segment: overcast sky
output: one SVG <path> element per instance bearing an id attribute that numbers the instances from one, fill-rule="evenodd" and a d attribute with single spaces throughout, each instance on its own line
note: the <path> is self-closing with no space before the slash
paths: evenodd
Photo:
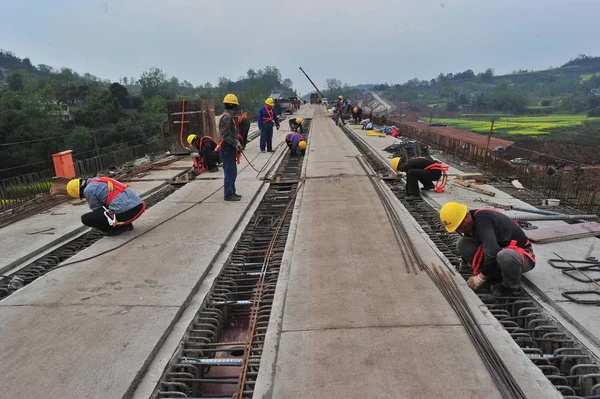
<path id="1" fill-rule="evenodd" d="M 430 79 L 440 73 L 457 72 L 472 69 L 478 73 L 491 66 L 498 73 L 508 73 L 515 69 L 541 69 L 562 64 L 580 53 L 600 56 L 600 0 L 368 0 L 364 1 L 298 0 L 290 1 L 220 0 L 0 0 L 0 48 L 12 51 L 21 57 L 29 57 L 34 64 L 44 63 L 56 67 L 67 66 L 80 73 L 88 72 L 103 78 L 115 80 L 123 76 L 139 76 L 143 71 L 156 65 L 170 75 L 197 85 L 210 81 L 213 85 L 221 75 L 235 80 L 251 68 L 259 69 L 269 64 L 278 67 L 302 94 L 312 88 L 298 69 L 301 65 L 317 84 L 323 86 L 327 77 L 335 77 L 347 83 L 400 83 L 412 78 Z"/>

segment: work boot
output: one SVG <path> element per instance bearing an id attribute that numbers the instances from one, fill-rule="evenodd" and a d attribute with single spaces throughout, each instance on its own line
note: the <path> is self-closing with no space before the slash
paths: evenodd
<path id="1" fill-rule="evenodd" d="M 131 223 L 126 226 L 128 226 L 128 230 L 130 231 L 134 229 L 133 223 Z"/>
<path id="2" fill-rule="evenodd" d="M 116 236 L 121 234 L 127 231 L 129 231 L 129 226 L 127 225 L 123 225 L 125 226 L 119 226 L 114 228 L 107 233 L 107 236 Z"/>
<path id="3" fill-rule="evenodd" d="M 213 167 L 215 168 L 211 168 L 207 171 L 210 173 L 214 173 L 219 171 L 218 167 Z"/>
<path id="4" fill-rule="evenodd" d="M 419 195 L 409 195 L 404 198 L 407 201 L 418 201 L 422 200 L 421 196 Z"/>
<path id="5" fill-rule="evenodd" d="M 234 193 L 233 196 L 241 199 L 243 197 L 241 195 L 237 194 Z"/>
<path id="6" fill-rule="evenodd" d="M 492 295 L 499 297 L 508 297 L 516 295 L 519 293 L 519 288 L 514 289 L 512 288 L 505 287 L 502 283 L 499 283 L 494 286 L 491 290 Z"/>
<path id="7" fill-rule="evenodd" d="M 239 201 L 241 200 L 241 196 L 237 196 L 233 195 L 224 199 L 226 201 Z"/>
<path id="8" fill-rule="evenodd" d="M 431 190 L 435 189 L 435 186 L 432 182 L 431 184 L 423 185 L 425 186 L 421 189 L 424 190 Z"/>

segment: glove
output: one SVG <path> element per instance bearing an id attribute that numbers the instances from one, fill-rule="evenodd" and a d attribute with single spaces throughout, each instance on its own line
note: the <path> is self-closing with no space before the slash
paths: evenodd
<path id="1" fill-rule="evenodd" d="M 481 274 L 475 275 L 470 277 L 467 281 L 468 286 L 472 289 L 475 290 L 479 288 L 485 283 L 486 279 L 484 275 L 480 273 Z"/>
<path id="2" fill-rule="evenodd" d="M 194 158 L 200 158 L 200 154 L 197 152 L 192 152 L 191 155 Z"/>
<path id="3" fill-rule="evenodd" d="M 276 130 L 279 130 L 280 129 L 280 125 L 277 125 L 276 128 Z"/>
<path id="4" fill-rule="evenodd" d="M 242 151 L 243 149 L 243 148 L 242 144 L 238 141 L 236 139 L 236 150 L 238 151 Z"/>

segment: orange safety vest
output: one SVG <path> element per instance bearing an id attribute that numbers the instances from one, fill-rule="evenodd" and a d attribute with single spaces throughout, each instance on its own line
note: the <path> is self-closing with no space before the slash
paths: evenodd
<path id="1" fill-rule="evenodd" d="M 435 163 L 430 165 L 423 169 L 426 170 L 437 170 L 442 172 L 442 176 L 436 183 L 434 190 L 437 193 L 442 193 L 444 192 L 444 188 L 446 185 L 448 177 L 447 170 L 448 172 L 449 167 L 442 164 L 438 162 Z"/>
<path id="2" fill-rule="evenodd" d="M 121 193 L 127 188 L 127 186 L 113 179 L 106 177 L 100 177 L 96 180 L 106 183 L 108 187 L 108 194 L 106 204 L 105 206 L 108 208 L 111 202 Z M 119 220 L 114 227 L 129 224 L 137 219 L 144 213 L 146 209 L 146 205 L 144 201 L 142 201 L 142 208 L 139 213 L 132 218 L 126 221 L 120 222 Z"/>
<path id="3" fill-rule="evenodd" d="M 199 176 L 208 170 L 208 167 L 206 162 L 202 156 L 199 161 L 195 158 L 193 158 L 194 167 L 195 167 L 198 174 Z M 204 141 L 205 139 L 209 140 L 215 144 L 216 148 L 216 152 L 218 152 L 218 146 L 216 142 L 209 136 L 204 136 L 199 140 L 199 144 L 198 148 L 199 152 L 203 150 L 204 148 Z"/>
<path id="4" fill-rule="evenodd" d="M 274 113 L 272 109 L 269 109 L 265 106 L 264 108 L 268 114 L 270 116 L 266 117 L 263 117 L 263 122 L 267 122 L 274 121 Z"/>
<path id="5" fill-rule="evenodd" d="M 517 240 L 511 240 L 508 246 L 503 249 L 509 249 L 513 250 L 519 254 L 522 262 L 524 262 L 526 256 L 534 263 L 536 262 L 534 253 L 524 248 L 517 246 Z M 478 275 L 480 269 L 485 257 L 485 255 L 482 244 L 480 245 L 477 250 L 473 259 L 472 264 L 474 275 Z M 501 213 L 494 209 L 480 209 L 474 212 L 476 216 L 478 212 L 485 210 Z M 528 239 L 525 244 L 526 247 L 530 247 L 531 243 Z M 514 222 L 518 225 L 518 222 Z"/>

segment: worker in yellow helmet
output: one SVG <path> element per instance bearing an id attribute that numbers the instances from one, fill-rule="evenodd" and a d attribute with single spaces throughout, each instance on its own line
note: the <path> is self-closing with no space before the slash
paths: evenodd
<path id="1" fill-rule="evenodd" d="M 434 190 L 439 193 L 443 192 L 446 183 L 448 167 L 444 165 L 440 162 L 429 158 L 419 157 L 407 160 L 397 157 L 391 160 L 390 165 L 395 172 L 402 172 L 406 173 L 406 189 L 405 189 L 407 196 L 403 199 L 410 201 L 421 200 L 421 195 L 419 186 L 419 182 L 423 184 L 423 190 Z M 433 183 L 437 181 L 439 184 Z"/>
<path id="2" fill-rule="evenodd" d="M 211 173 L 218 172 L 219 154 L 217 149 L 218 145 L 210 136 L 204 136 L 202 137 L 192 134 L 187 136 L 187 141 L 190 147 L 193 151 L 192 156 L 194 164 L 194 170 L 195 174 L 199 175 L 207 171 Z"/>
<path id="3" fill-rule="evenodd" d="M 296 132 L 292 132 L 287 134 L 285 140 L 287 145 L 290 150 L 292 156 L 297 156 L 297 150 L 300 150 L 302 155 L 305 155 L 306 146 L 306 142 L 301 134 Z"/>
<path id="4" fill-rule="evenodd" d="M 359 106 L 357 105 L 353 107 L 352 111 L 352 115 L 354 123 L 358 125 L 360 122 L 362 118 L 363 109 Z"/>
<path id="5" fill-rule="evenodd" d="M 345 104 L 343 95 L 339 95 L 337 101 L 335 105 L 335 110 L 337 111 L 336 120 L 336 124 L 341 120 L 342 124 L 345 125 L 344 115 L 343 115 L 345 107 Z"/>
<path id="6" fill-rule="evenodd" d="M 272 146 L 273 130 L 274 125 L 279 131 L 280 125 L 279 118 L 275 109 L 274 110 L 275 103 L 273 99 L 269 97 L 265 101 L 264 106 L 260 108 L 258 115 L 258 126 L 261 132 L 260 141 L 260 149 L 264 154 L 265 151 L 273 152 Z"/>
<path id="7" fill-rule="evenodd" d="M 146 205 L 130 188 L 114 179 L 106 177 L 95 177 L 97 178 L 84 179 L 76 178 L 69 181 L 66 188 L 68 194 L 72 197 L 77 199 L 86 198 L 91 211 L 82 215 L 81 220 L 84 225 L 101 230 L 109 235 L 114 236 L 133 229 L 133 221 L 140 217 L 145 211 Z"/>
<path id="8" fill-rule="evenodd" d="M 495 296 L 509 296 L 517 293 L 520 287 L 521 275 L 531 270 L 535 267 L 536 262 L 532 247 L 524 231 L 511 219 L 499 211 L 492 209 L 477 209 L 469 211 L 467 205 L 449 201 L 440 208 L 440 219 L 448 232 L 456 232 L 462 236 L 456 244 L 461 257 L 461 267 L 472 266 L 473 274 L 467 281 L 469 287 L 475 290 L 483 287 L 483 285 L 496 282 L 491 291 Z"/>
<path id="9" fill-rule="evenodd" d="M 289 122 L 290 130 L 304 134 L 302 125 L 303 119 L 299 117 L 295 118 L 290 118 Z"/>
<path id="10" fill-rule="evenodd" d="M 238 155 L 243 149 L 242 145 L 238 138 L 238 130 L 236 114 L 239 106 L 238 98 L 233 94 L 227 94 L 223 101 L 225 109 L 219 121 L 219 131 L 221 139 L 219 152 L 221 157 L 224 174 L 224 201 L 241 201 L 241 196 L 236 193 L 235 183 L 237 176 L 237 169 L 236 162 Z"/>

